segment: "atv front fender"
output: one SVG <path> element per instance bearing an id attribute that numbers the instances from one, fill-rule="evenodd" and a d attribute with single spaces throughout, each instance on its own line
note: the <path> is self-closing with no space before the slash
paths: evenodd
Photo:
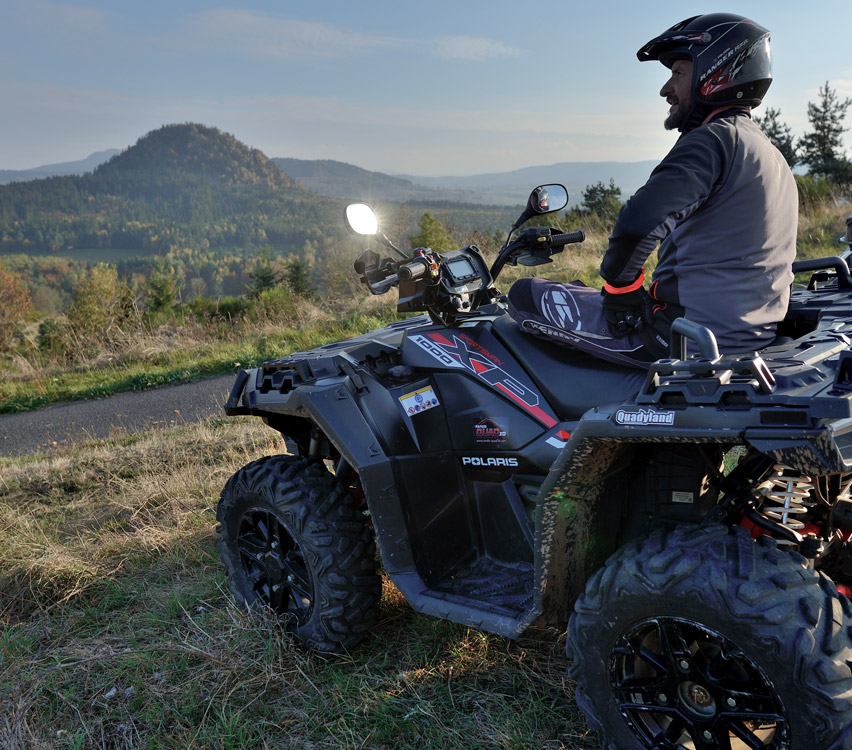
<path id="1" fill-rule="evenodd" d="M 306 433 L 315 424 L 358 474 L 376 527 L 388 532 L 377 535 L 383 559 L 389 572 L 409 572 L 415 568 L 409 548 L 383 544 L 384 539 L 405 537 L 405 522 L 400 511 L 391 464 L 383 450 L 379 439 L 359 408 L 351 391 L 353 387 L 349 375 L 323 379 L 312 385 L 302 385 L 286 393 L 271 391 L 263 393 L 258 387 L 260 368 L 240 372 L 225 407 L 227 415 L 250 415 L 262 417 L 267 423 L 287 437 L 296 432 Z"/>

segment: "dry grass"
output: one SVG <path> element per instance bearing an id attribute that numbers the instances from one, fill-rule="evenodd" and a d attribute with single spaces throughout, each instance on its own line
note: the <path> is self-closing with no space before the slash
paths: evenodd
<path id="1" fill-rule="evenodd" d="M 801 259 L 839 254 L 846 246 L 837 240 L 845 232 L 846 224 L 846 219 L 852 212 L 852 204 L 845 200 L 833 200 L 819 203 L 806 211 L 800 211 L 797 246 L 798 252 L 797 257 Z"/>
<path id="2" fill-rule="evenodd" d="M 0 574 L 0 748 L 38 748 L 595 748 L 572 700 L 572 686 L 565 678 L 564 636 L 554 631 L 535 631 L 514 642 L 413 613 L 390 582 L 385 582 L 379 622 L 372 636 L 349 656 L 327 660 L 298 652 L 272 616 L 246 613 L 233 606 L 216 556 L 213 508 L 225 478 L 248 460 L 282 449 L 276 434 L 252 420 L 218 420 L 206 424 L 93 443 L 65 451 L 18 460 L 0 459 L 0 552 L 5 563 Z"/>

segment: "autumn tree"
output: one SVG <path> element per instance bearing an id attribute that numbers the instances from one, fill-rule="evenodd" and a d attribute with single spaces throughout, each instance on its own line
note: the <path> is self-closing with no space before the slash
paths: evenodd
<path id="1" fill-rule="evenodd" d="M 22 286 L 20 279 L 17 275 L 0 267 L 0 351 L 4 351 L 11 347 L 13 342 L 17 323 L 24 319 L 31 309 L 30 296 L 26 288 Z"/>
<path id="2" fill-rule="evenodd" d="M 100 262 L 91 268 L 75 288 L 67 316 L 69 331 L 78 354 L 85 355 L 105 348 L 110 349 L 122 342 L 134 331 L 137 323 L 136 307 L 133 294 L 128 285 L 119 278 L 116 267 Z"/>

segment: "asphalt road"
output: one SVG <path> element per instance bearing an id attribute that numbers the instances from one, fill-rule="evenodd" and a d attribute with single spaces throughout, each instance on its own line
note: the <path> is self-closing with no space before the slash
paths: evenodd
<path id="1" fill-rule="evenodd" d="M 0 416 L 0 456 L 18 456 L 47 450 L 85 440 L 110 437 L 185 423 L 194 423 L 213 416 L 224 416 L 223 407 L 234 381 L 234 375 L 229 375 L 138 392 L 127 392 L 99 399 L 66 403 L 31 412 Z"/>

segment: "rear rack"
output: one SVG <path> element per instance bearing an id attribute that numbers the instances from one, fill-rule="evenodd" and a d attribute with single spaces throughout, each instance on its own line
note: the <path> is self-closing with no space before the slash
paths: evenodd
<path id="1" fill-rule="evenodd" d="M 720 356 L 714 334 L 705 327 L 682 318 L 673 322 L 670 357 L 651 364 L 636 403 L 668 407 L 711 406 L 722 409 L 747 409 L 755 405 L 797 410 L 797 420 L 826 418 L 833 419 L 852 417 L 852 337 L 844 330 L 849 327 L 845 322 L 827 320 L 813 332 L 796 340 L 780 342 L 763 350 L 763 356 L 756 353 Z M 697 355 L 687 356 L 687 339 L 699 350 Z M 764 423 L 771 423 L 773 417 L 767 413 Z"/>

